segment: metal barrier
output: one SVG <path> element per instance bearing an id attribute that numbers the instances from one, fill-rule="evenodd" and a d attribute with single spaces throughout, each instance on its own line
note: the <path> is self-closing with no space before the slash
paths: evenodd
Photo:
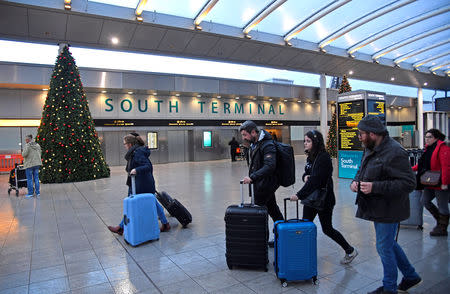
<path id="1" fill-rule="evenodd" d="M 0 155 L 0 172 L 10 171 L 10 170 L 14 168 L 16 163 L 19 164 L 20 164 L 23 162 L 23 158 L 21 154 L 6 154 L 8 155 L 2 154 L 4 155 Z"/>

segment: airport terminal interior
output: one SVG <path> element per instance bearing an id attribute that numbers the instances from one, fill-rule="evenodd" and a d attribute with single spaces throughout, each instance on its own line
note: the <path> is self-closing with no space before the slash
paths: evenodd
<path id="1" fill-rule="evenodd" d="M 286 0 L 0 0 L 0 294 L 65 293 L 243 293 L 322 293 L 368 293 L 383 284 L 383 267 L 377 252 L 374 223 L 356 217 L 355 193 L 350 190 L 350 184 L 360 166 L 363 150 L 357 127 L 359 121 L 367 115 L 377 116 L 395 141 L 407 150 L 412 164 L 416 163 L 425 142 L 426 129 L 440 129 L 449 145 L 450 81 L 450 8 L 448 0 L 324 0 L 308 1 Z M 333 158 L 333 180 L 336 203 L 333 213 L 333 224 L 359 253 L 349 265 L 340 264 L 345 252 L 323 232 L 317 216 L 317 284 L 310 280 L 292 281 L 283 286 L 274 269 L 274 248 L 268 248 L 268 270 L 228 267 L 225 255 L 227 248 L 224 216 L 227 207 L 241 202 L 240 180 L 249 174 L 244 152 L 248 147 L 238 129 L 246 120 L 252 120 L 279 142 L 292 146 L 295 157 L 296 184 L 276 190 L 276 201 L 283 212 L 283 199 L 296 193 L 304 184 L 302 180 L 306 162 L 305 135 L 310 131 L 320 131 Z M 150 150 L 157 191 L 165 191 L 184 205 L 192 215 L 192 222 L 185 228 L 165 209 L 171 229 L 155 240 L 134 247 L 108 229 L 124 220 L 124 199 L 128 194 L 124 136 L 137 132 Z M 429 236 L 437 223 L 428 210 L 423 208 L 423 224 L 401 225 L 397 241 L 424 282 L 407 292 L 433 294 L 450 293 L 450 252 L 448 236 Z M 22 153 L 27 143 L 29 134 L 43 146 L 40 197 L 27 197 L 26 179 Z M 234 137 L 238 142 L 237 161 L 231 161 L 229 141 Z M 76 161 L 81 164 L 86 179 L 73 181 Z M 288 201 L 287 218 L 296 218 L 295 202 Z M 269 240 L 273 239 L 273 223 L 269 216 Z M 98 177 L 99 165 L 111 171 Z"/>

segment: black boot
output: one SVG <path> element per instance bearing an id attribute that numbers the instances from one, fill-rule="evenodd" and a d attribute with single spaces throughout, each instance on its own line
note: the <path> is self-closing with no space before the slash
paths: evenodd
<path id="1" fill-rule="evenodd" d="M 436 221 L 436 226 L 431 230 L 433 231 L 437 230 L 439 225 L 440 216 L 438 208 L 432 203 L 431 202 L 431 207 L 426 209 L 429 211 Z"/>
<path id="2" fill-rule="evenodd" d="M 440 214 L 438 224 L 430 233 L 431 236 L 447 236 L 448 234 L 447 229 L 449 222 L 449 215 L 446 215 Z"/>

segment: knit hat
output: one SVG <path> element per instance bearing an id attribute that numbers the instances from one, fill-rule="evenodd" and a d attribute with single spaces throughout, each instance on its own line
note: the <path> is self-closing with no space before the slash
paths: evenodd
<path id="1" fill-rule="evenodd" d="M 387 131 L 386 127 L 378 117 L 374 115 L 367 115 L 359 122 L 357 126 L 359 130 L 367 132 L 371 132 L 375 134 L 382 134 L 386 132 Z"/>

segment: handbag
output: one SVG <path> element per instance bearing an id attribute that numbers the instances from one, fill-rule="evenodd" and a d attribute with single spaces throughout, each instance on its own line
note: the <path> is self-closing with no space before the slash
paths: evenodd
<path id="1" fill-rule="evenodd" d="M 427 170 L 429 171 L 425 171 L 420 177 L 420 182 L 422 185 L 429 186 L 439 186 L 441 183 L 441 172 L 439 171 L 435 171 Z"/>
<path id="2" fill-rule="evenodd" d="M 304 199 L 301 200 L 301 203 L 306 206 L 308 206 L 320 211 L 325 209 L 325 200 L 327 195 L 327 191 L 328 179 L 326 187 L 320 188 L 319 188 L 315 190 Z M 317 159 L 314 162 L 311 170 L 314 170 L 315 163 Z"/>
<path id="3" fill-rule="evenodd" d="M 324 210 L 325 206 L 325 201 L 327 194 L 327 188 L 321 188 L 314 190 L 308 197 L 300 201 L 303 205 L 311 207 L 317 210 Z"/>

